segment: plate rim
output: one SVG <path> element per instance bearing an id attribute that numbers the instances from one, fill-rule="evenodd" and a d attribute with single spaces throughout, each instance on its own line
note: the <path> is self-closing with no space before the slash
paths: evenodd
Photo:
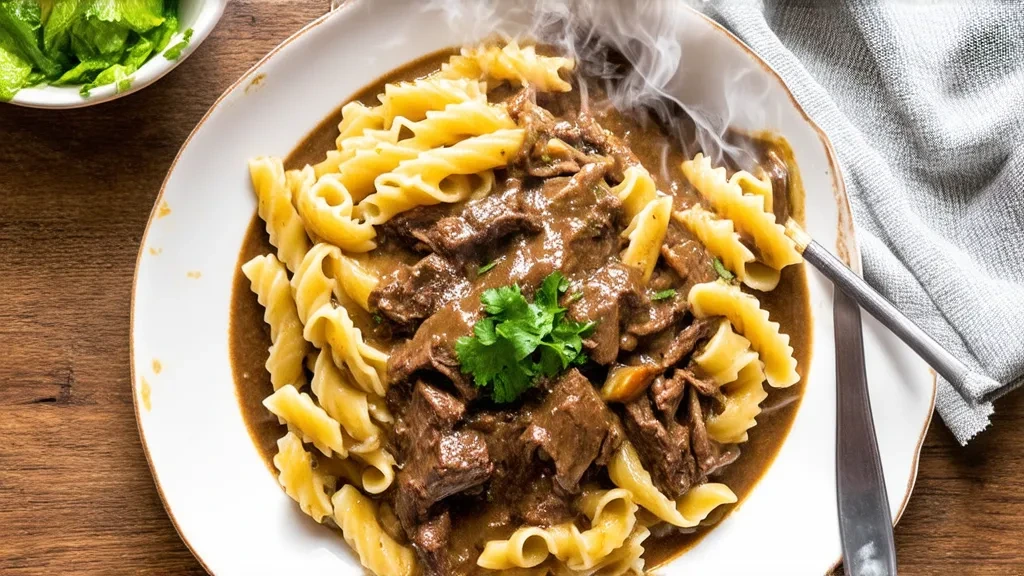
<path id="1" fill-rule="evenodd" d="M 214 573 L 183 532 L 163 490 L 158 473 L 155 468 L 141 420 L 140 405 L 140 380 L 136 378 L 135 351 L 135 308 L 140 266 L 152 226 L 156 220 L 169 180 L 184 152 L 198 132 L 217 109 L 236 89 L 257 76 L 257 71 L 269 60 L 284 48 L 319 26 L 335 15 L 344 12 L 355 3 L 351 2 L 338 9 L 327 12 L 308 23 L 270 50 L 224 90 L 211 105 L 183 142 L 171 163 L 161 184 L 139 244 L 133 276 L 131 293 L 129 331 L 129 359 L 134 415 L 142 449 L 162 505 L 181 541 L 208 574 Z M 833 145 L 823 130 L 808 114 L 778 72 L 752 49 L 725 27 L 705 14 L 688 6 L 684 6 L 740 47 L 758 65 L 777 80 L 804 121 L 814 130 L 824 147 L 830 166 L 835 174 L 833 196 L 837 203 L 837 211 L 849 219 L 847 245 L 849 260 L 848 264 L 858 276 L 862 275 L 862 263 L 856 222 L 846 190 L 842 169 Z M 916 484 L 922 448 L 934 414 L 937 389 L 937 375 L 929 368 L 932 380 L 929 410 L 913 453 L 912 470 L 903 499 L 893 521 L 894 528 L 905 512 Z M 842 562 L 841 555 L 824 574 L 831 574 Z"/>

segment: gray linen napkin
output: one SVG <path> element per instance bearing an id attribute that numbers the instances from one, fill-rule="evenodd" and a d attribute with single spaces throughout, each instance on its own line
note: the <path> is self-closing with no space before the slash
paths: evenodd
<path id="1" fill-rule="evenodd" d="M 964 399 L 946 382 L 940 379 L 936 405 L 942 418 L 963 445 L 989 424 L 993 400 L 1020 385 L 1024 371 L 1024 9 L 1016 2 L 954 0 L 946 2 L 844 2 L 712 0 L 704 10 L 755 50 L 781 75 L 805 110 L 827 133 L 838 153 L 857 223 L 866 280 L 974 371 L 969 386 L 972 398 Z"/>

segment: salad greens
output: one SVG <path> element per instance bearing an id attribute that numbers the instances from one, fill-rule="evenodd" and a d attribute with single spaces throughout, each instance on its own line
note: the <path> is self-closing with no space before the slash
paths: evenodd
<path id="1" fill-rule="evenodd" d="M 0 101 L 10 100 L 22 88 L 46 83 L 54 85 L 80 85 L 83 97 L 98 86 L 113 84 L 119 93 L 130 88 L 133 73 L 151 58 L 165 49 L 178 29 L 177 0 L 0 0 Z M 190 29 L 185 31 L 180 41 L 166 51 L 165 57 L 170 60 L 178 58 L 193 34 Z"/>

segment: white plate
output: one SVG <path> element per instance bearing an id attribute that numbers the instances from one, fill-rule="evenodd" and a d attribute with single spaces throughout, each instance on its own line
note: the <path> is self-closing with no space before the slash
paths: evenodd
<path id="1" fill-rule="evenodd" d="M 330 112 L 375 78 L 420 56 L 461 42 L 455 30 L 487 33 L 487 26 L 471 26 L 430 13 L 409 17 L 412 0 L 388 2 L 356 2 L 307 26 L 260 62 L 219 99 L 182 148 L 164 184 L 140 248 L 132 304 L 132 370 L 140 434 L 164 505 L 183 539 L 209 571 L 220 575 L 301 574 L 306 569 L 335 574 L 362 574 L 357 561 L 338 534 L 307 520 L 268 472 L 246 430 L 235 394 L 229 355 L 228 328 L 232 281 L 243 236 L 256 208 L 245 161 L 256 154 L 285 155 Z M 835 384 L 831 284 L 813 270 L 808 274 L 813 322 L 813 351 L 807 390 L 790 433 L 773 465 L 741 506 L 696 547 L 657 573 L 821 575 L 837 562 L 840 552 L 834 485 Z M 706 104 L 721 101 L 726 80 L 739 78 L 741 94 L 763 94 L 762 106 L 734 111 L 732 121 L 738 128 L 780 131 L 792 145 L 807 191 L 807 227 L 816 240 L 850 255 L 859 269 L 851 218 L 835 156 L 823 135 L 801 110 L 776 74 L 728 32 L 694 11 L 681 13 L 679 38 L 688 57 L 681 62 L 688 92 L 679 96 Z M 871 320 L 865 322 L 866 356 L 877 429 L 893 517 L 898 519 L 912 490 L 920 446 L 933 410 L 934 381 L 924 363 Z M 154 358 L 163 366 L 158 374 L 152 369 Z"/>
<path id="2" fill-rule="evenodd" d="M 169 60 L 161 53 L 155 55 L 130 76 L 131 84 L 128 90 L 117 92 L 113 84 L 100 86 L 90 91 L 89 97 L 80 96 L 80 85 L 62 86 L 52 86 L 48 85 L 22 89 L 10 100 L 11 104 L 35 108 L 64 109 L 85 107 L 116 99 L 140 90 L 158 80 L 182 62 L 205 40 L 221 17 L 228 0 L 181 0 L 179 10 L 179 30 L 168 44 L 164 51 L 173 46 L 181 40 L 185 30 L 192 28 L 193 34 L 188 44 L 182 51 L 178 58 Z"/>

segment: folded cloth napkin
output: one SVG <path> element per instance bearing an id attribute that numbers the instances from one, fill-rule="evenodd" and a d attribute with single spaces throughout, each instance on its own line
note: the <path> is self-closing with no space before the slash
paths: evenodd
<path id="1" fill-rule="evenodd" d="M 866 280 L 938 341 L 972 368 L 968 398 L 964 398 L 940 378 L 937 396 L 937 411 L 963 445 L 989 424 L 993 400 L 1022 384 L 1024 372 L 1024 11 L 1019 3 L 987 0 L 955 2 L 846 2 L 713 0 L 703 8 L 764 58 L 781 76 L 805 110 L 826 132 L 837 151 L 857 224 Z"/>

